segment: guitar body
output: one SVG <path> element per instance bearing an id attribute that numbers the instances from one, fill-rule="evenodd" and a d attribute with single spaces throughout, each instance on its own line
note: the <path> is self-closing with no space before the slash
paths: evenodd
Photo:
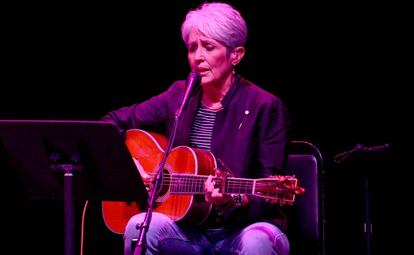
<path id="1" fill-rule="evenodd" d="M 164 214 L 175 221 L 189 221 L 200 224 L 206 220 L 211 209 L 211 205 L 205 202 L 204 195 L 199 194 L 195 195 L 172 194 L 169 185 L 172 174 L 207 175 L 213 175 L 216 167 L 216 161 L 214 156 L 209 152 L 192 148 L 185 146 L 180 146 L 171 150 L 170 154 L 168 155 L 164 169 L 163 181 L 163 185 L 153 211 Z M 127 147 L 133 158 L 137 159 L 147 174 L 151 176 L 155 176 L 165 151 L 164 150 L 167 144 L 167 140 L 164 136 L 137 129 L 127 131 L 126 142 Z M 112 232 L 122 234 L 130 218 L 134 215 L 142 212 L 136 203 L 111 201 L 102 201 L 102 214 L 106 225 Z"/>

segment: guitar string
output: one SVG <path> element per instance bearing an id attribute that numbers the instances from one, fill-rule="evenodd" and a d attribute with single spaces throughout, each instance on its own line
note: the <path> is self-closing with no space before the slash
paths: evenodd
<path id="1" fill-rule="evenodd" d="M 191 192 L 196 193 L 198 192 L 203 193 L 201 188 L 203 187 L 206 177 L 207 176 L 200 176 L 188 175 L 182 174 L 184 175 L 174 175 L 172 179 L 170 175 L 165 176 L 167 181 L 163 183 L 163 187 L 172 185 L 171 192 L 181 193 Z M 253 186 L 253 180 L 239 179 L 232 180 L 231 178 L 226 181 L 226 187 L 227 193 L 251 193 Z M 263 188 L 269 188 L 269 185 L 258 183 L 256 183 L 256 189 L 263 194 L 263 193 L 272 194 L 276 192 L 281 193 L 277 195 L 281 195 L 291 192 L 294 185 L 291 187 L 286 186 L 284 187 L 277 186 L 273 186 L 271 191 L 264 192 Z M 218 180 L 217 188 L 222 188 L 222 183 L 220 178 L 216 178 L 213 180 Z"/>
<path id="2" fill-rule="evenodd" d="M 165 175 L 163 178 L 164 183 L 170 184 L 171 182 L 177 184 L 182 183 L 191 184 L 189 185 L 198 184 L 203 184 L 206 180 L 206 176 L 201 176 L 195 177 L 192 175 L 187 176 L 183 175 L 174 175 L 171 179 L 171 175 Z M 233 178 L 231 179 L 227 179 L 226 181 L 226 185 L 243 186 L 247 185 L 249 186 L 253 184 L 255 180 L 249 180 L 240 178 Z M 279 181 L 275 179 L 272 179 L 267 181 L 271 184 L 276 184 L 280 183 L 285 184 L 290 182 L 290 184 L 294 183 L 295 180 L 281 180 Z M 222 183 L 222 179 L 220 178 L 216 178 L 212 179 L 218 183 Z M 260 186 L 262 182 L 266 182 L 265 180 L 261 180 L 259 179 L 256 184 Z"/>
<path id="3" fill-rule="evenodd" d="M 269 179 L 266 181 L 273 182 L 271 183 L 280 182 L 294 182 L 297 180 L 294 178 L 287 178 L 283 176 L 278 179 L 277 175 L 276 177 L 261 178 L 255 179 L 250 179 L 231 177 L 226 180 L 228 182 L 241 183 L 245 182 L 246 183 L 250 183 L 255 181 L 264 182 L 267 180 L 263 180 L 265 179 Z M 205 182 L 208 176 L 204 175 L 197 176 L 189 174 L 173 174 L 172 178 L 174 179 L 187 180 L 192 180 L 201 181 Z M 167 174 L 166 173 L 163 177 L 164 180 L 171 180 L 171 175 Z M 221 182 L 223 179 L 219 177 L 215 177 L 214 176 L 213 181 L 217 181 Z M 151 175 L 149 176 L 153 177 L 156 175 Z"/>

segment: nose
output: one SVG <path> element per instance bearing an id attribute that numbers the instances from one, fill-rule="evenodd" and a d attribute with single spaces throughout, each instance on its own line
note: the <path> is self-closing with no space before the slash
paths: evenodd
<path id="1" fill-rule="evenodd" d="M 196 50 L 195 55 L 195 59 L 198 60 L 203 60 L 204 58 L 204 53 L 201 47 L 200 47 Z"/>

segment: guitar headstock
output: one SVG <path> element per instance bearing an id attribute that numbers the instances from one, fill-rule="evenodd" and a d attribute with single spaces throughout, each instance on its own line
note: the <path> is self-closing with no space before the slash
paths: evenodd
<path id="1" fill-rule="evenodd" d="M 283 205 L 292 205 L 295 200 L 296 195 L 300 195 L 304 193 L 304 188 L 298 186 L 298 179 L 294 176 L 275 175 L 267 178 L 260 178 L 255 180 L 255 186 L 254 190 L 253 195 L 264 198 L 269 201 L 273 203 L 277 203 Z"/>

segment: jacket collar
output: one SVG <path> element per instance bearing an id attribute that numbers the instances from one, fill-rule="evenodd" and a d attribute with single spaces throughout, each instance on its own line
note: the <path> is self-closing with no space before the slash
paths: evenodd
<path id="1" fill-rule="evenodd" d="M 224 108 L 228 104 L 236 93 L 237 91 L 240 87 L 242 83 L 243 79 L 240 75 L 236 74 L 234 77 L 233 83 L 232 84 L 230 88 L 226 94 L 223 98 L 221 102 Z"/>

